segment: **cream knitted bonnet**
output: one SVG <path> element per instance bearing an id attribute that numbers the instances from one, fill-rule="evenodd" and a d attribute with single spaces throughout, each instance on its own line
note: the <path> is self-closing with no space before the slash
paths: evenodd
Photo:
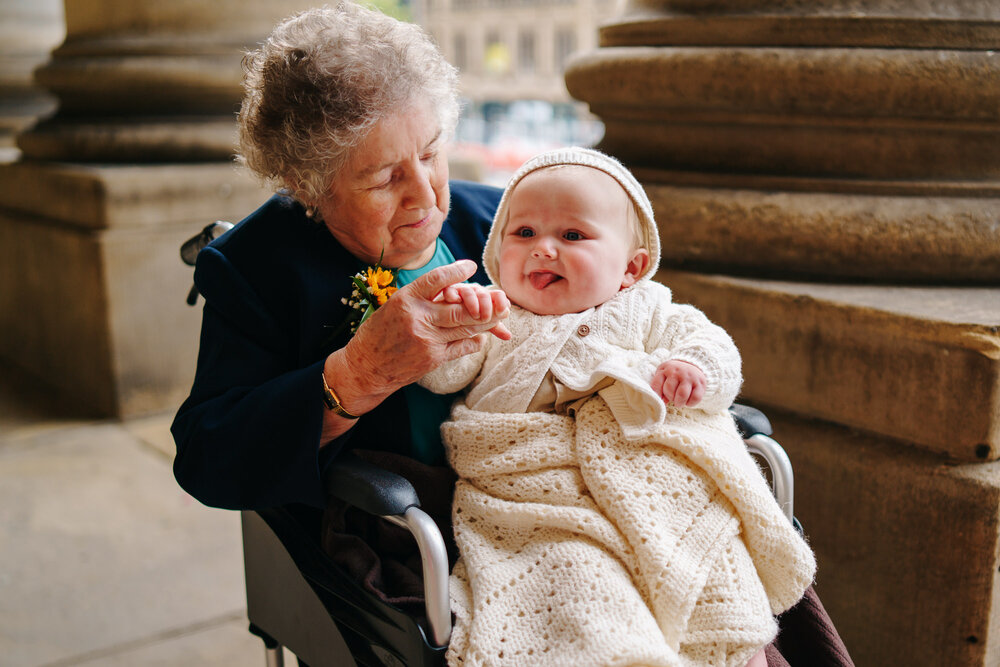
<path id="1" fill-rule="evenodd" d="M 638 213 L 642 245 L 650 254 L 650 265 L 639 279 L 646 279 L 656 272 L 660 258 L 660 242 L 651 204 L 641 185 L 623 165 L 613 158 L 596 150 L 577 147 L 568 147 L 542 153 L 526 161 L 509 180 L 498 207 L 489 236 L 484 247 L 483 266 L 492 283 L 499 286 L 499 258 L 500 244 L 504 231 L 501 226 L 506 224 L 508 201 L 513 188 L 526 176 L 536 170 L 556 165 L 580 165 L 600 170 L 613 177 L 622 187 L 633 202 Z"/>

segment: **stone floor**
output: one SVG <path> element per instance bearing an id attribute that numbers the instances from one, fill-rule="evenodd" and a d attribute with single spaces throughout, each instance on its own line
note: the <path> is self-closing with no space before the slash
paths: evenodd
<path id="1" fill-rule="evenodd" d="M 7 667 L 230 665 L 264 665 L 261 642 L 247 633 L 238 514 L 202 506 L 175 485 L 171 472 L 173 445 L 169 433 L 170 413 L 127 421 L 96 420 L 50 404 L 42 387 L 6 365 L 0 365 L 0 663 Z"/>

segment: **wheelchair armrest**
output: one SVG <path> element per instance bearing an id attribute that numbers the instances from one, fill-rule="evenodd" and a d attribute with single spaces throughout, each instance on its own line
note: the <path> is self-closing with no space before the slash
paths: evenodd
<path id="1" fill-rule="evenodd" d="M 729 410 L 735 421 L 741 436 L 745 439 L 757 434 L 769 436 L 773 433 L 772 427 L 767 417 L 759 410 L 742 404 L 734 403 Z"/>
<path id="2" fill-rule="evenodd" d="M 432 639 L 438 647 L 446 645 L 451 634 L 451 617 L 448 586 L 449 564 L 445 543 L 439 529 L 431 517 L 419 509 L 419 498 L 412 484 L 402 476 L 385 470 L 358 457 L 351 451 L 343 453 L 329 465 L 323 479 L 328 498 L 336 498 L 373 515 L 379 516 L 410 531 L 417 543 L 421 558 L 424 582 L 426 611 Z"/>
<path id="3" fill-rule="evenodd" d="M 347 451 L 338 456 L 327 468 L 323 481 L 327 496 L 341 500 L 368 513 L 379 516 L 404 515 L 409 507 L 420 507 L 419 498 L 412 484 L 402 476 L 388 471 L 357 457 L 353 452 Z"/>

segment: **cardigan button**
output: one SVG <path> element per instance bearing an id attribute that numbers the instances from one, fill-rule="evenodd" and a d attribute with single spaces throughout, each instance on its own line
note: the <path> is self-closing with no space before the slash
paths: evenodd
<path id="1" fill-rule="evenodd" d="M 590 329 L 588 325 L 583 324 L 578 327 L 577 332 L 579 336 L 584 337 L 590 333 Z"/>

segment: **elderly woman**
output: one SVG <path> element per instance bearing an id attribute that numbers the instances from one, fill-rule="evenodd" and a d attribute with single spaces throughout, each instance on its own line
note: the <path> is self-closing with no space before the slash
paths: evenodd
<path id="1" fill-rule="evenodd" d="M 241 159 L 254 173 L 283 190 L 199 255 L 194 280 L 206 300 L 197 371 L 193 387 L 171 426 L 178 447 L 174 470 L 180 484 L 203 503 L 223 508 L 250 509 L 294 503 L 323 507 L 322 470 L 345 446 L 387 450 L 433 464 L 442 458 L 438 424 L 447 415 L 448 401 L 410 384 L 442 362 L 479 349 L 487 332 L 507 335 L 500 323 L 510 304 L 498 294 L 484 301 L 476 318 L 463 307 L 434 299 L 444 287 L 470 278 L 486 281 L 471 259 L 479 260 L 500 193 L 496 188 L 449 181 L 444 147 L 458 120 L 456 74 L 421 29 L 344 1 L 336 7 L 311 10 L 282 22 L 263 45 L 244 59 L 246 95 L 239 118 Z M 349 317 L 353 274 L 376 265 L 397 270 L 400 289 L 353 335 L 340 325 Z"/>

